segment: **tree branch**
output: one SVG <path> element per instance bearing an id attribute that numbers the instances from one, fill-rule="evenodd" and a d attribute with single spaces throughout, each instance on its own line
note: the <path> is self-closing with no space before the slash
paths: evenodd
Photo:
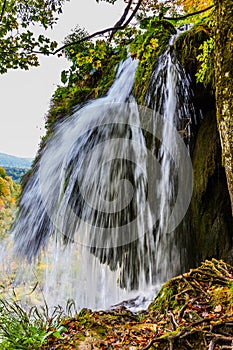
<path id="1" fill-rule="evenodd" d="M 6 0 L 4 0 L 4 1 L 1 12 L 0 17 L 0 21 L 2 21 L 6 6 Z"/>
<path id="2" fill-rule="evenodd" d="M 124 28 L 123 29 L 130 23 L 136 14 L 139 9 L 140 5 L 142 4 L 143 0 L 139 0 L 133 11 L 131 15 L 128 19 L 124 24 Z"/>
<path id="3" fill-rule="evenodd" d="M 125 9 L 123 14 L 119 21 L 116 23 L 114 27 L 118 27 L 122 25 L 126 19 L 127 16 L 130 10 L 131 5 L 133 1 L 134 0 L 130 0 L 128 3 L 128 4 Z M 113 36 L 116 31 L 116 30 L 117 29 L 113 30 L 110 36 L 110 40 L 111 40 Z"/>
<path id="4" fill-rule="evenodd" d="M 201 329 L 196 329 L 195 327 L 200 325 L 204 323 L 211 323 L 212 321 L 216 321 L 219 319 L 215 318 L 210 318 L 212 317 L 208 318 L 207 318 L 196 321 L 181 329 L 181 331 L 175 334 L 173 334 L 169 335 L 166 337 L 164 337 L 164 335 L 160 337 L 152 339 L 145 347 L 141 348 L 141 350 L 147 350 L 151 348 L 155 343 L 165 342 L 177 339 L 178 338 L 184 338 L 191 334 L 198 332 L 201 332 Z"/>
<path id="5" fill-rule="evenodd" d="M 131 5 L 132 1 L 130 1 L 126 8 L 125 9 L 124 13 L 121 18 L 116 24 L 114 27 L 112 27 L 99 31 L 96 32 L 92 34 L 82 38 L 74 42 L 66 44 L 62 46 L 53 52 L 50 53 L 54 55 L 61 51 L 67 47 L 71 46 L 78 43 L 94 38 L 94 37 L 102 35 L 109 32 L 114 32 L 116 31 L 125 29 L 125 28 L 132 20 L 136 14 L 143 0 L 138 0 L 138 2 L 129 18 L 128 19 L 125 23 L 123 23 L 126 18 L 130 8 L 129 4 Z M 120 26 L 119 24 L 120 22 Z"/>
<path id="6" fill-rule="evenodd" d="M 175 21 L 188 18 L 189 17 L 202 13 L 207 11 L 214 7 L 214 5 L 212 5 L 202 10 L 197 11 L 183 16 L 175 17 L 163 17 L 163 19 L 168 20 L 175 20 Z"/>
<path id="7" fill-rule="evenodd" d="M 117 27 L 121 26 L 124 22 L 125 21 L 130 9 L 131 5 L 133 1 L 134 0 L 130 0 L 128 3 L 128 4 L 125 9 L 123 14 L 119 21 L 115 24 L 115 27 Z"/>
<path id="8" fill-rule="evenodd" d="M 129 18 L 125 21 L 126 17 L 129 12 L 131 4 L 132 4 L 133 0 L 130 0 L 128 4 L 125 9 L 123 14 L 119 21 L 112 27 L 101 30 L 94 33 L 86 36 L 78 40 L 71 43 L 68 43 L 60 47 L 54 51 L 47 54 L 50 54 L 55 55 L 61 51 L 68 47 L 82 42 L 104 34 L 107 33 L 112 32 L 110 39 L 111 39 L 115 32 L 121 30 L 125 29 L 127 25 L 131 22 L 134 17 L 139 9 L 141 5 L 143 0 L 138 0 L 137 4 L 132 12 L 132 13 Z M 177 18 L 169 17 L 163 17 L 163 19 L 168 20 L 178 20 L 187 18 L 204 12 L 209 10 L 215 6 L 213 5 L 209 6 L 209 7 L 202 10 L 198 11 L 182 16 L 176 17 Z M 40 54 L 42 53 L 38 51 L 33 51 L 33 53 Z"/>

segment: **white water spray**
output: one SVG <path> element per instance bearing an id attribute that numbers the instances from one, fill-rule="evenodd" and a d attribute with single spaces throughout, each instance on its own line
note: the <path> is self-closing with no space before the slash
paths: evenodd
<path id="1" fill-rule="evenodd" d="M 21 200 L 19 216 L 14 226 L 15 244 L 15 252 L 32 260 L 42 251 L 42 258 L 45 265 L 45 274 L 42 284 L 43 293 L 49 306 L 66 304 L 68 298 L 75 300 L 77 308 L 87 307 L 95 309 L 107 308 L 124 300 L 135 298 L 139 295 L 150 298 L 160 282 L 176 271 L 179 264 L 179 251 L 175 244 L 171 245 L 172 232 L 178 226 L 186 212 L 191 197 L 192 187 L 191 164 L 184 144 L 175 128 L 184 128 L 184 135 L 188 137 L 190 121 L 193 117 L 193 111 L 190 107 L 190 88 L 189 83 L 172 50 L 172 42 L 168 50 L 159 58 L 152 77 L 146 102 L 150 109 L 139 108 L 132 95 L 132 91 L 137 62 L 129 58 L 120 65 L 115 81 L 106 97 L 91 102 L 75 112 L 70 118 L 58 125 L 43 151 L 37 164 L 24 189 Z M 146 146 L 145 131 L 151 133 L 153 141 L 149 151 Z M 156 137 L 160 143 L 156 150 Z"/>

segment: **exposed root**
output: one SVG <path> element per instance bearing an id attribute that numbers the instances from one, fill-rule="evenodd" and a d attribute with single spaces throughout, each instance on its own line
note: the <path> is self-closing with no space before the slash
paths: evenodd
<path id="1" fill-rule="evenodd" d="M 45 349 L 81 349 L 88 348 L 106 350 L 116 349 L 127 350 L 146 350 L 150 349 L 165 350 L 222 350 L 233 349 L 233 267 L 214 259 L 210 261 L 205 261 L 199 268 L 190 270 L 189 272 L 171 279 L 165 284 L 147 310 L 134 314 L 121 306 L 111 310 L 94 312 L 84 308 L 75 318 L 66 320 L 62 323 L 67 330 L 60 339 L 49 338 L 47 344 L 41 348 Z"/>

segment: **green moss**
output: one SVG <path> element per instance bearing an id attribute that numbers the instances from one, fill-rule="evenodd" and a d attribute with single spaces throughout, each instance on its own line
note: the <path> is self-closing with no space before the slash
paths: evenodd
<path id="1" fill-rule="evenodd" d="M 176 40 L 174 46 L 177 53 L 178 58 L 182 65 L 189 74 L 194 77 L 197 72 L 201 69 L 201 62 L 197 58 L 202 52 L 201 45 L 207 40 L 213 37 L 213 29 L 207 24 L 198 24 L 193 27 L 188 31 L 181 34 Z M 214 87 L 214 57 L 211 56 L 208 62 L 207 70 L 203 84 L 212 88 Z"/>
<path id="2" fill-rule="evenodd" d="M 101 324 L 97 321 L 99 320 L 95 318 L 95 313 L 88 309 L 82 309 L 77 316 L 77 318 L 76 322 L 81 326 L 87 330 L 89 330 L 93 333 L 98 335 L 101 337 L 106 336 L 107 332 L 107 328 L 103 323 Z"/>
<path id="3" fill-rule="evenodd" d="M 200 255 L 199 259 L 203 260 L 214 256 L 218 258 L 226 256 L 231 246 L 232 219 L 230 213 L 230 204 L 229 195 L 227 189 L 225 174 L 224 170 L 221 165 L 221 147 L 215 119 L 215 111 L 205 114 L 198 132 L 193 157 L 193 169 L 194 179 L 193 196 L 191 204 L 193 228 L 196 236 L 197 246 L 197 250 Z"/>
<path id="4" fill-rule="evenodd" d="M 130 47 L 131 52 L 134 56 L 139 50 L 139 63 L 135 78 L 135 82 L 134 91 L 136 97 L 139 104 L 143 104 L 144 102 L 146 93 L 151 76 L 154 64 L 159 56 L 165 51 L 168 44 L 170 37 L 177 31 L 174 27 L 170 22 L 163 20 L 154 19 L 150 20 L 146 27 L 147 31 L 135 37 Z M 158 43 L 154 49 L 155 50 L 151 50 L 151 44 L 153 41 L 154 38 Z"/>
<path id="5" fill-rule="evenodd" d="M 125 59 L 127 55 L 127 45 L 112 49 L 110 49 L 105 59 L 101 61 L 101 68 L 82 76 L 81 81 L 79 77 L 72 79 L 71 83 L 66 86 L 58 87 L 53 96 L 51 103 L 51 107 L 48 113 L 46 123 L 47 132 L 41 143 L 40 149 L 42 149 L 48 137 L 52 134 L 54 125 L 72 114 L 74 105 L 83 105 L 87 100 L 98 98 L 105 95 L 111 86 L 115 78 L 116 71 L 116 67 L 122 59 Z M 130 45 L 131 54 L 136 47 L 141 53 L 141 57 L 139 57 L 139 65 L 136 73 L 135 82 L 135 94 L 140 103 L 144 102 L 145 95 L 150 78 L 153 66 L 157 58 L 166 48 L 170 37 L 175 31 L 173 25 L 167 21 L 162 21 L 155 19 L 150 19 L 146 27 L 146 31 L 135 36 Z M 156 46 L 154 40 L 156 40 Z M 142 55 L 144 59 L 142 60 Z"/>
<path id="6" fill-rule="evenodd" d="M 194 190 L 199 200 L 205 192 L 207 188 L 209 178 L 214 174 L 216 166 L 218 149 L 219 138 L 217 134 L 216 123 L 213 122 L 215 115 L 213 111 L 205 115 L 198 133 L 196 142 L 194 155 L 193 159 L 194 179 Z"/>
<path id="7" fill-rule="evenodd" d="M 58 86 L 51 100 L 51 106 L 46 119 L 46 125 L 47 133 L 43 138 L 39 149 L 42 150 L 48 138 L 53 132 L 53 126 L 58 122 L 62 121 L 73 113 L 73 107 L 77 105 L 81 105 L 91 99 L 94 99 L 105 95 L 112 84 L 114 80 L 116 72 L 115 66 L 122 60 L 126 58 L 127 52 L 126 47 L 122 47 L 120 50 L 114 49 L 110 53 L 102 63 L 101 69 L 90 72 L 82 79 L 77 76 L 76 80 L 66 86 Z"/>
<path id="8" fill-rule="evenodd" d="M 159 312 L 163 312 L 168 309 L 175 309 L 178 305 L 175 296 L 177 293 L 177 291 L 174 284 L 169 281 L 162 288 L 155 299 L 150 305 L 148 309 L 149 313 L 154 311 L 159 310 Z"/>

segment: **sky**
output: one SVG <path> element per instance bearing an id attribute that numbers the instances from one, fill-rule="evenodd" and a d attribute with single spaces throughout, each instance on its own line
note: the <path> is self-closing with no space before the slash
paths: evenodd
<path id="1" fill-rule="evenodd" d="M 0 123 L 1 127 L 0 134 L 0 153 L 5 153 L 21 157 L 35 157 L 41 137 L 45 134 L 44 124 L 46 115 L 52 95 L 60 81 L 60 73 L 70 65 L 65 58 L 49 57 L 40 57 L 40 67 L 32 68 L 28 71 L 18 70 L 11 70 L 7 73 L 0 76 Z M 118 0 L 114 6 L 103 1 L 97 4 L 95 0 L 69 0 L 65 5 L 61 16 L 55 28 L 48 35 L 60 43 L 68 33 L 78 24 L 82 27 L 84 27 L 91 33 L 114 25 L 120 17 L 123 11 L 125 5 L 123 0 Z"/>

